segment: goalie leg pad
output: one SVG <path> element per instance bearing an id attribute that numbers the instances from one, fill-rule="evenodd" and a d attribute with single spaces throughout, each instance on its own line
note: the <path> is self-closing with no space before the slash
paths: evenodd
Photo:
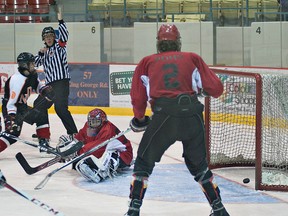
<path id="1" fill-rule="evenodd" d="M 98 173 L 100 173 L 100 169 L 94 164 L 93 159 L 91 159 L 91 157 L 95 157 L 97 159 L 95 156 L 89 156 L 81 160 L 77 163 L 75 168 L 80 175 L 85 178 L 89 181 L 91 181 L 95 183 L 99 183 L 104 178 Z M 93 164 L 95 165 L 92 165 Z"/>
<path id="2" fill-rule="evenodd" d="M 82 176 L 88 180 L 93 182 L 98 183 L 107 178 L 108 177 L 113 178 L 116 174 L 116 172 L 119 165 L 119 154 L 117 151 L 113 152 L 108 151 L 103 154 L 101 158 L 99 159 L 93 155 L 86 157 L 79 161 L 76 165 L 76 169 L 79 173 Z"/>

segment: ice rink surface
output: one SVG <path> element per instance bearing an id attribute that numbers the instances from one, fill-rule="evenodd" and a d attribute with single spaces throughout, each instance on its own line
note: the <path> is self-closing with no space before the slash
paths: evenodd
<path id="1" fill-rule="evenodd" d="M 69 166 L 53 175 L 44 188 L 40 190 L 34 190 L 34 187 L 40 183 L 48 173 L 63 165 L 59 163 L 32 175 L 27 175 L 15 158 L 16 152 L 22 152 L 31 166 L 36 166 L 50 159 L 41 158 L 38 149 L 31 147 L 18 141 L 0 154 L 0 168 L 5 176 L 8 183 L 17 189 L 37 199 L 68 216 L 120 216 L 126 213 L 132 168 L 113 179 L 97 184 L 88 182 Z M 182 160 L 182 145 L 177 142 L 167 150 L 160 163 L 156 165 L 155 169 L 148 182 L 148 189 L 141 210 L 141 216 L 209 216 L 210 208 L 199 187 L 187 170 Z M 254 191 L 254 168 L 228 168 L 223 169 L 213 170 L 216 182 L 220 188 L 224 204 L 231 216 L 288 216 L 288 192 Z M 0 216 L 48 216 L 52 214 L 9 190 L 5 188 L 0 191 Z M 52 136 L 51 145 L 55 146 L 59 136 L 66 132 L 59 118 L 54 114 L 49 114 Z M 130 116 L 108 116 L 109 120 L 118 126 L 120 130 L 124 130 L 129 126 Z M 24 124 L 20 138 L 32 141 L 31 135 L 35 132 L 35 126 Z M 137 149 L 142 133 L 129 132 L 125 135 L 132 141 L 135 158 Z M 86 115 L 73 115 L 79 130 L 83 126 L 86 120 Z M 243 184 L 242 180 L 248 177 L 251 181 L 247 184 Z"/>

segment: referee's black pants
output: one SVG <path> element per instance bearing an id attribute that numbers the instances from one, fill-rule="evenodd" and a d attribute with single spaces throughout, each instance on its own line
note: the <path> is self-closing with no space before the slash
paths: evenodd
<path id="1" fill-rule="evenodd" d="M 67 134 L 73 134 L 78 132 L 78 131 L 73 118 L 69 110 L 68 109 L 68 99 L 70 91 L 69 83 L 69 79 L 65 79 L 46 84 L 50 85 L 53 89 L 55 93 L 55 97 L 54 97 L 53 101 L 47 101 L 43 96 L 39 95 L 34 102 L 34 108 L 48 113 L 48 109 L 54 104 L 54 108 L 56 112 L 56 113 L 61 120 L 67 132 Z"/>

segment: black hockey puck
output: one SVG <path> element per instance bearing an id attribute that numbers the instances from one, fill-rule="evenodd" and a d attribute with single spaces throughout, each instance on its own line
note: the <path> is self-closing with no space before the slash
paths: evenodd
<path id="1" fill-rule="evenodd" d="M 38 138 L 37 134 L 32 134 L 32 138 Z"/>
<path id="2" fill-rule="evenodd" d="M 250 179 L 248 178 L 244 178 L 243 181 L 244 184 L 248 184 L 250 181 Z"/>

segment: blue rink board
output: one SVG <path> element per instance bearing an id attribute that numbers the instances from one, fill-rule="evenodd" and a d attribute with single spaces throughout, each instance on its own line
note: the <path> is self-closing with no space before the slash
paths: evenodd
<path id="1" fill-rule="evenodd" d="M 149 177 L 148 188 L 144 199 L 167 201 L 172 202 L 193 202 L 206 203 L 207 201 L 198 183 L 196 183 L 184 164 L 157 164 L 154 169 L 153 174 Z M 215 175 L 214 180 L 218 185 L 221 191 L 223 202 L 228 203 L 279 203 L 282 201 L 267 195 L 260 191 L 254 190 Z M 109 179 L 98 184 L 92 183 L 81 177 L 77 177 L 75 181 L 76 185 L 86 190 L 115 196 L 128 197 L 131 179 L 132 169 L 130 169 L 113 179 Z"/>

